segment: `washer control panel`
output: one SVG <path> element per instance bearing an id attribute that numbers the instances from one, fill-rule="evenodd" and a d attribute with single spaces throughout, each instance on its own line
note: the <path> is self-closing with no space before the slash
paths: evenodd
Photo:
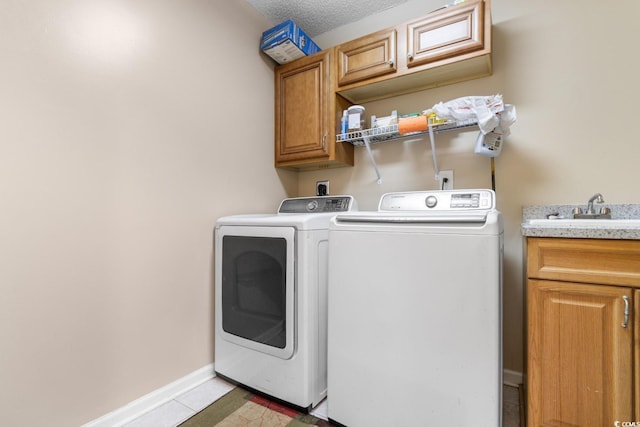
<path id="1" fill-rule="evenodd" d="M 281 202 L 278 213 L 323 213 L 344 212 L 356 210 L 355 202 L 352 196 L 316 196 L 312 197 L 306 197 L 286 199 Z"/>
<path id="2" fill-rule="evenodd" d="M 460 194 L 452 194 L 450 201 L 450 208 L 486 208 L 489 202 L 488 198 L 481 199 L 481 193 L 462 193 Z M 481 203 L 484 203 L 484 206 L 481 206 Z"/>
<path id="3" fill-rule="evenodd" d="M 378 211 L 451 211 L 466 210 L 488 210 L 495 209 L 495 193 L 491 190 L 484 189 L 472 190 L 463 190 L 424 191 L 414 192 L 387 193 L 381 197 L 379 205 Z"/>

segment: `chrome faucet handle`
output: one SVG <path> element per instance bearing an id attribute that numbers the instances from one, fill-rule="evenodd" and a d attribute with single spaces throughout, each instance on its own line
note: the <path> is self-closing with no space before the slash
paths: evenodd
<path id="1" fill-rule="evenodd" d="M 603 197 L 600 193 L 596 193 L 588 200 L 587 209 L 585 213 L 591 215 L 595 214 L 595 212 L 593 208 L 593 204 L 594 202 L 600 204 L 604 203 L 604 201 Z"/>

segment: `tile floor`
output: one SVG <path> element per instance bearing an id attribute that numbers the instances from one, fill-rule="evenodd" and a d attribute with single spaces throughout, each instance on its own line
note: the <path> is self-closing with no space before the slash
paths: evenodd
<path id="1" fill-rule="evenodd" d="M 132 421 L 122 427 L 175 427 L 233 389 L 234 385 L 216 377 L 185 393 Z M 520 427 L 519 406 L 519 395 L 517 387 L 503 386 L 503 427 Z M 318 418 L 327 419 L 327 406 L 326 399 L 310 413 Z"/>

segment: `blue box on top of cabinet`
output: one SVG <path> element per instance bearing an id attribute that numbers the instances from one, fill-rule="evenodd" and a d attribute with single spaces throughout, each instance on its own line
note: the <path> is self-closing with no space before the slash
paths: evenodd
<path id="1" fill-rule="evenodd" d="M 285 64 L 301 57 L 313 54 L 321 50 L 305 32 L 301 29 L 291 20 L 287 20 L 263 33 L 261 41 L 261 50 L 271 57 L 280 64 Z"/>

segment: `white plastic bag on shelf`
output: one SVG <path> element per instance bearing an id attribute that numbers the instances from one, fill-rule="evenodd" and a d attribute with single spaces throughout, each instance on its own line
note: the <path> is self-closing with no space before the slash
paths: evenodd
<path id="1" fill-rule="evenodd" d="M 516 121 L 516 107 L 510 104 L 506 104 L 503 111 L 496 116 L 499 118 L 499 123 L 494 129 L 487 133 L 479 132 L 474 151 L 474 153 L 490 157 L 496 157 L 500 155 L 504 140 L 504 138 L 510 134 L 510 126 Z"/>
<path id="2" fill-rule="evenodd" d="M 504 110 L 504 105 L 501 94 L 497 94 L 492 96 L 471 96 L 458 98 L 447 102 L 441 102 L 433 106 L 433 110 L 439 118 L 456 121 L 467 121 L 473 119 L 477 119 L 478 125 L 483 134 L 489 133 L 499 125 L 500 119 L 496 115 Z"/>
<path id="3" fill-rule="evenodd" d="M 499 115 L 499 123 L 497 128 L 499 128 L 503 136 L 508 136 L 510 133 L 510 127 L 516 120 L 517 115 L 515 106 L 511 104 L 505 104 L 504 109 Z"/>

